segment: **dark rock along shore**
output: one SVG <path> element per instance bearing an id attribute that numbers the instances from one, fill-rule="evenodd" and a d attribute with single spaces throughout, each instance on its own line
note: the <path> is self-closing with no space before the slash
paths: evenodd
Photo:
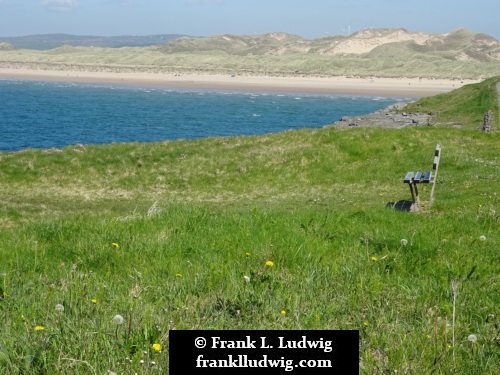
<path id="1" fill-rule="evenodd" d="M 408 126 L 428 126 L 432 125 L 431 120 L 431 116 L 427 114 L 400 112 L 408 103 L 396 103 L 386 108 L 363 116 L 349 117 L 351 116 L 345 116 L 331 125 L 337 128 L 360 127 L 366 127 L 401 128 Z"/>

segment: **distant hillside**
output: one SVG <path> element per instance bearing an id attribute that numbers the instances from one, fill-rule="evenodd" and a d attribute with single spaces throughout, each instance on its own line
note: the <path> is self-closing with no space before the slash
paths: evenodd
<path id="1" fill-rule="evenodd" d="M 144 36 L 135 36 L 129 35 L 104 37 L 106 36 L 82 36 L 62 34 L 45 34 L 43 35 L 35 35 L 15 37 L 0 37 L 0 43 L 4 42 L 9 43 L 18 48 L 22 49 L 45 50 L 52 49 L 66 45 L 72 46 L 95 47 L 113 48 L 128 47 L 143 47 L 164 44 L 183 36 L 176 34 L 167 34 Z"/>
<path id="2" fill-rule="evenodd" d="M 313 54 L 333 56 L 346 56 L 377 57 L 382 55 L 391 54 L 417 55 L 426 54 L 453 60 L 489 61 L 500 60 L 500 42 L 494 38 L 485 34 L 472 32 L 464 29 L 459 29 L 447 34 L 430 34 L 408 31 L 404 29 L 369 29 L 356 32 L 349 36 L 340 36 L 328 37 L 310 40 L 297 36 L 284 33 L 270 33 L 262 35 L 217 35 L 204 38 L 193 38 L 185 37 L 173 40 L 159 48 L 163 53 L 214 52 L 243 56 L 267 55 L 274 56 L 305 54 Z"/>
<path id="3" fill-rule="evenodd" d="M 15 49 L 15 47 L 9 43 L 4 42 L 0 42 L 0 51 L 10 51 Z"/>
<path id="4" fill-rule="evenodd" d="M 275 76 L 335 76 L 449 78 L 454 79 L 483 79 L 500 75 L 500 42 L 491 36 L 462 29 L 443 34 L 430 34 L 410 31 L 403 29 L 369 29 L 356 32 L 349 36 L 333 36 L 311 40 L 298 36 L 279 32 L 260 35 L 216 35 L 208 37 L 182 37 L 178 35 L 163 35 L 144 37 L 75 37 L 62 34 L 32 37 L 35 45 L 57 43 L 58 47 L 48 50 L 19 49 L 14 52 L 3 47 L 0 51 L 0 67 L 13 68 L 137 72 L 189 73 L 206 74 Z M 10 38 L 8 42 L 16 48 L 24 47 L 19 42 Z M 134 43 L 143 45 L 133 48 Z"/>

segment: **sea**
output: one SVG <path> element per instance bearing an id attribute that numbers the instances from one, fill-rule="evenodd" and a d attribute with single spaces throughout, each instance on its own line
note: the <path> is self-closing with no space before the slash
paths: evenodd
<path id="1" fill-rule="evenodd" d="M 382 109 L 398 101 L 408 101 L 414 98 L 284 93 L 205 90 L 101 84 L 76 83 L 6 79 L 0 81 L 0 151 L 9 152 L 32 148 L 50 149 L 79 144 L 103 144 L 127 142 L 150 142 L 223 136 L 256 135 L 305 128 L 318 128 L 333 123 L 343 116 L 358 116 Z"/>

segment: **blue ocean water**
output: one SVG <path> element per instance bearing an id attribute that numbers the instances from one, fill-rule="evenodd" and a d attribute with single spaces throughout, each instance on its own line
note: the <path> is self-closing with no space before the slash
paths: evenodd
<path id="1" fill-rule="evenodd" d="M 202 137 L 261 134 L 301 128 L 315 128 L 330 124 L 345 115 L 360 115 L 384 108 L 397 101 L 406 101 L 412 98 L 371 97 L 355 96 L 210 91 L 204 90 L 188 90 L 103 84 L 82 84 L 40 81 L 0 80 L 0 151 L 14 151 L 27 148 L 56 148 L 77 144 L 102 144 L 116 142 L 149 142 L 166 140 L 191 139 Z"/>

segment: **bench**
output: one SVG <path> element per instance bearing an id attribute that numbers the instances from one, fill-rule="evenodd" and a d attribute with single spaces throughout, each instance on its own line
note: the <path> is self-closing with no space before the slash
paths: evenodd
<path id="1" fill-rule="evenodd" d="M 422 211 L 422 203 L 421 205 L 418 189 L 418 185 L 422 183 L 425 184 L 431 184 L 432 186 L 430 195 L 429 200 L 427 205 L 430 206 L 432 205 L 434 198 L 434 190 L 437 177 L 441 153 L 441 148 L 438 143 L 436 146 L 432 168 L 433 169 L 425 172 L 419 170 L 416 172 L 411 171 L 406 174 L 403 180 L 404 183 L 409 185 L 410 190 L 412 198 L 412 211 Z"/>

